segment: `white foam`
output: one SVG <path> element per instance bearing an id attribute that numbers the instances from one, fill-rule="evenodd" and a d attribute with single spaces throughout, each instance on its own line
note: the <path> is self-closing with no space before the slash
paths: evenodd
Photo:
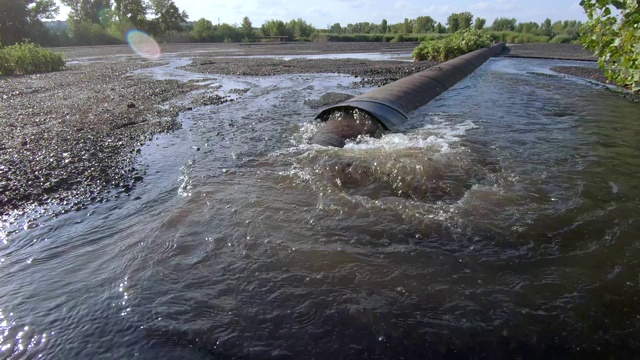
<path id="1" fill-rule="evenodd" d="M 394 150 L 412 148 L 432 148 L 443 153 L 451 151 L 451 145 L 459 141 L 465 135 L 468 130 L 478 128 L 473 122 L 468 120 L 461 123 L 453 125 L 445 123 L 443 119 L 435 118 L 436 124 L 426 125 L 422 128 L 414 132 L 405 134 L 397 133 L 386 134 L 378 139 L 367 137 L 360 137 L 354 141 L 349 141 L 345 146 L 346 149 L 377 149 Z"/>

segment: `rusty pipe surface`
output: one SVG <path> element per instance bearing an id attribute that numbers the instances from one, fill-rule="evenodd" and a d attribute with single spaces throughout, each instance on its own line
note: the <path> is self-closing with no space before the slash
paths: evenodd
<path id="1" fill-rule="evenodd" d="M 468 53 L 399 80 L 362 95 L 353 98 L 345 102 L 324 109 L 316 118 L 324 122 L 310 142 L 321 145 L 343 147 L 346 140 L 362 135 L 380 136 L 384 130 L 392 130 L 408 120 L 408 113 L 424 105 L 454 85 L 474 71 L 490 58 L 498 54 L 503 50 L 505 43 L 501 42 L 485 48 Z M 379 125 L 367 123 L 371 119 Z"/>

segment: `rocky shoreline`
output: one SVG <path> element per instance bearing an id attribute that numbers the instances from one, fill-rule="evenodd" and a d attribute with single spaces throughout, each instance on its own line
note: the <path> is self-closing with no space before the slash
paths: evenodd
<path id="1" fill-rule="evenodd" d="M 610 87 L 611 83 L 605 75 L 604 71 L 598 68 L 575 66 L 559 66 L 557 67 L 552 67 L 551 70 L 561 74 L 580 78 L 597 85 L 602 85 L 606 90 L 611 91 L 624 98 L 631 101 L 640 103 L 640 94 L 635 94 L 620 88 Z"/>
<path id="2" fill-rule="evenodd" d="M 173 80 L 157 80 L 131 74 L 135 70 L 162 65 L 162 63 L 143 61 L 126 46 L 104 46 L 60 49 L 68 60 L 68 69 L 63 72 L 0 78 L 0 127 L 4 135 L 0 140 L 0 216 L 25 211 L 36 205 L 58 204 L 67 209 L 82 208 L 91 203 L 108 200 L 108 191 L 127 192 L 145 175 L 136 167 L 135 157 L 142 144 L 152 140 L 154 134 L 172 131 L 182 126 L 177 121 L 177 114 L 188 107 L 203 105 L 188 95 L 203 86 L 195 82 L 181 82 Z M 360 52 L 400 54 L 408 54 L 416 44 L 362 43 L 300 43 L 296 44 L 205 44 L 178 44 L 165 46 L 164 51 L 192 59 L 186 70 L 199 73 L 266 76 L 305 73 L 338 73 L 356 76 L 353 86 L 380 86 L 435 65 L 431 62 L 375 61 L 355 59 L 294 59 L 287 61 L 281 59 L 260 57 L 242 58 L 228 56 L 253 56 L 287 54 L 330 54 Z M 317 102 L 310 101 L 308 106 L 322 106 L 343 98 L 339 96 L 330 96 Z M 218 100 L 204 99 L 209 103 Z"/>
<path id="3" fill-rule="evenodd" d="M 4 135 L 0 140 L 0 214 L 23 209 L 29 205 L 58 204 L 71 209 L 83 206 L 90 202 L 103 201 L 107 190 L 116 189 L 127 191 L 143 175 L 135 168 L 133 154 L 141 145 L 150 140 L 155 133 L 170 131 L 180 127 L 176 117 L 181 108 L 177 106 L 161 107 L 157 106 L 196 89 L 196 85 L 174 81 L 157 81 L 131 76 L 131 71 L 154 65 L 149 63 L 102 63 L 71 67 L 66 71 L 0 79 L 0 127 Z"/>

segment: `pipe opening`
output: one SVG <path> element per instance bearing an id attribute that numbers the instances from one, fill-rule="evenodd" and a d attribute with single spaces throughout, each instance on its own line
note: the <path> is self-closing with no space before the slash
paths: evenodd
<path id="1" fill-rule="evenodd" d="M 384 126 L 375 116 L 364 110 L 355 107 L 347 106 L 342 106 L 337 108 L 333 108 L 320 114 L 317 118 L 323 122 L 312 139 L 311 143 L 325 146 L 344 147 L 347 139 L 354 139 L 361 135 L 377 138 L 381 137 L 387 130 Z"/>

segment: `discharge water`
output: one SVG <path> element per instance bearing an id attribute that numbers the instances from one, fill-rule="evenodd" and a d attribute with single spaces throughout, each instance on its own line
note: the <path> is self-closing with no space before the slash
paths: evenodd
<path id="1" fill-rule="evenodd" d="M 4 220 L 0 248 L 0 358 L 190 358 L 297 359 L 487 357 L 492 358 L 546 354 L 551 356 L 609 354 L 629 357 L 640 344 L 640 137 L 639 106 L 585 82 L 535 75 L 569 62 L 494 58 L 462 82 L 413 114 L 403 130 L 374 139 L 357 139 L 341 149 L 306 145 L 316 128 L 314 111 L 303 104 L 330 91 L 357 94 L 368 90 L 350 87 L 353 78 L 336 75 L 293 75 L 273 77 L 193 76 L 221 93 L 235 93 L 235 101 L 218 106 L 197 107 L 180 115 L 184 129 L 157 137 L 143 148 L 138 162 L 148 170 L 144 180 L 130 193 L 119 193 L 111 201 L 55 217 L 35 216 Z M 189 74 L 171 65 L 144 71 L 138 75 L 189 80 Z"/>

